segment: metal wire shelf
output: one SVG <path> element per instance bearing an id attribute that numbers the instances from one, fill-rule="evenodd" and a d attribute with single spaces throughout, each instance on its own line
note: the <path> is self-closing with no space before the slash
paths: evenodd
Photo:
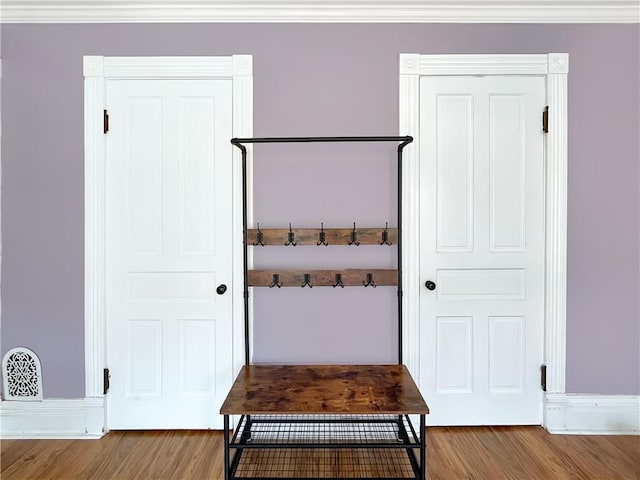
<path id="1" fill-rule="evenodd" d="M 403 450 L 391 449 L 375 449 L 361 449 L 274 449 L 250 450 L 243 452 L 233 478 L 237 480 L 258 478 L 262 479 L 291 478 L 308 480 L 313 479 L 344 479 L 365 478 L 388 479 L 415 479 L 416 475 L 407 452 Z"/>
<path id="2" fill-rule="evenodd" d="M 279 415 L 275 416 L 263 415 L 248 415 L 242 417 L 230 446 L 234 448 L 260 448 L 268 446 L 270 448 L 311 448 L 339 446 L 353 448 L 361 445 L 370 448 L 419 448 L 419 441 L 407 416 L 395 415 Z"/>

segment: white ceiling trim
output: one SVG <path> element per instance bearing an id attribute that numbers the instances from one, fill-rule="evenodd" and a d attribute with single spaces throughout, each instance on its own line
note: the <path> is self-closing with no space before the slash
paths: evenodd
<path id="1" fill-rule="evenodd" d="M 182 2 L 178 0 L 139 0 L 131 2 L 123 0 L 2 0 L 0 8 L 0 22 L 6 23 L 232 23 L 445 23 L 640 23 L 640 0 L 403 0 L 382 1 L 378 0 L 325 1 L 319 0 L 193 0 Z"/>

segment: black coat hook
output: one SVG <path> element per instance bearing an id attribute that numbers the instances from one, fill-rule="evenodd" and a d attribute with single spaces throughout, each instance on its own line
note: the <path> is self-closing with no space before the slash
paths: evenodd
<path id="1" fill-rule="evenodd" d="M 353 225 L 353 229 L 350 235 L 350 240 L 348 243 L 348 245 L 354 245 L 359 246 L 360 244 L 357 240 L 357 238 L 356 225 L 354 221 Z"/>
<path id="2" fill-rule="evenodd" d="M 380 245 L 386 245 L 390 246 L 393 244 L 389 242 L 388 222 L 385 222 L 385 229 L 382 233 L 382 240 L 380 243 Z"/>
<path id="3" fill-rule="evenodd" d="M 295 234 L 292 230 L 291 223 L 289 223 L 289 227 L 288 238 L 287 242 L 284 243 L 285 246 L 290 246 L 288 245 L 295 246 L 296 246 L 295 238 Z"/>
<path id="4" fill-rule="evenodd" d="M 254 246 L 260 245 L 264 247 L 264 236 L 263 232 L 261 232 L 260 228 L 260 224 L 258 223 L 257 225 L 256 242 L 253 243 L 253 247 Z"/>
<path id="5" fill-rule="evenodd" d="M 335 276 L 335 283 L 331 285 L 334 288 L 338 286 L 339 286 L 342 288 L 344 288 L 343 280 L 342 278 L 342 274 L 340 273 L 336 273 Z"/>
<path id="6" fill-rule="evenodd" d="M 323 222 L 321 222 L 321 230 L 319 233 L 319 241 L 317 242 L 317 246 L 323 245 L 328 246 L 328 244 L 326 241 L 326 234 L 324 231 L 323 226 Z"/>
<path id="7" fill-rule="evenodd" d="M 365 288 L 366 287 L 371 286 L 376 289 L 376 285 L 373 279 L 373 274 L 369 273 L 367 273 L 366 276 L 366 284 L 365 281 L 362 282 Z"/>
<path id="8" fill-rule="evenodd" d="M 313 288 L 313 287 L 310 282 L 311 280 L 311 275 L 309 274 L 304 274 L 304 282 L 301 286 L 303 289 L 305 286 L 309 286 L 309 288 Z"/>
<path id="9" fill-rule="evenodd" d="M 278 274 L 273 274 L 272 279 L 272 283 L 269 285 L 269 289 L 270 288 L 276 287 L 281 288 L 282 285 L 280 281 L 280 275 Z"/>

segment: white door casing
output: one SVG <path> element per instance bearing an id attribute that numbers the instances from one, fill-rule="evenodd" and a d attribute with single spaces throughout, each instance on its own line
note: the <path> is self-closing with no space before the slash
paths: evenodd
<path id="1" fill-rule="evenodd" d="M 252 57 L 248 55 L 235 55 L 227 57 L 118 57 L 84 56 L 85 91 L 85 377 L 86 403 L 97 415 L 93 416 L 95 424 L 90 425 L 92 431 L 108 430 L 105 421 L 103 385 L 103 370 L 106 366 L 106 325 L 107 300 L 106 293 L 106 271 L 107 177 L 105 136 L 103 132 L 103 111 L 106 105 L 106 85 L 110 80 L 141 79 L 226 80 L 231 83 L 232 95 L 231 137 L 252 137 Z M 231 168 L 232 190 L 232 278 L 228 283 L 232 306 L 232 368 L 235 375 L 244 363 L 244 328 L 242 310 L 242 288 L 232 288 L 242 283 L 242 257 L 239 253 L 242 245 L 242 208 L 240 155 L 232 149 L 233 160 Z M 248 178 L 251 185 L 251 152 L 248 154 Z"/>
<path id="2" fill-rule="evenodd" d="M 430 423 L 435 425 L 512 424 L 540 424 L 542 411 L 539 369 L 542 363 L 543 339 L 544 271 L 543 135 L 541 118 L 545 103 L 544 77 L 538 76 L 425 76 L 420 79 L 420 273 L 435 283 L 436 290 L 420 289 L 421 335 L 419 384 L 431 408 Z"/>
<path id="3" fill-rule="evenodd" d="M 413 136 L 416 140 L 405 152 L 405 175 L 403 179 L 403 201 L 404 249 L 406 253 L 403 263 L 405 286 L 403 299 L 405 312 L 403 333 L 404 361 L 416 379 L 421 379 L 420 358 L 420 337 L 423 326 L 420 322 L 420 297 L 425 281 L 430 279 L 422 275 L 418 267 L 420 258 L 420 181 L 420 78 L 427 76 L 532 75 L 545 77 L 546 103 L 549 107 L 549 133 L 545 135 L 544 155 L 545 167 L 545 256 L 544 287 L 545 293 L 544 316 L 544 362 L 547 366 L 547 392 L 564 393 L 565 387 L 566 266 L 566 200 L 567 178 L 567 88 L 568 54 L 527 55 L 435 55 L 401 54 L 400 61 L 400 134 Z"/>
<path id="4" fill-rule="evenodd" d="M 107 400 L 107 422 L 110 429 L 201 429 L 222 427 L 218 410 L 232 382 L 232 220 L 230 207 L 232 198 L 231 126 L 232 80 L 143 79 L 139 80 L 109 80 L 105 88 L 110 124 L 107 140 L 107 363 L 113 378 Z M 216 296 L 217 284 L 227 285 L 227 291 Z"/>

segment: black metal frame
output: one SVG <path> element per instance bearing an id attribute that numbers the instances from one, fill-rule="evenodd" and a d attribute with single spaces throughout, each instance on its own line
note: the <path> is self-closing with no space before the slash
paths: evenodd
<path id="1" fill-rule="evenodd" d="M 361 143 L 368 142 L 400 142 L 397 148 L 397 225 L 398 232 L 397 259 L 398 282 L 397 286 L 398 306 L 398 364 L 402 364 L 403 351 L 402 338 L 402 298 L 403 294 L 402 263 L 402 158 L 404 148 L 414 140 L 412 136 L 347 136 L 343 137 L 282 137 L 260 138 L 233 138 L 230 143 L 240 149 L 242 157 L 242 190 L 243 222 L 243 257 L 244 285 L 243 296 L 244 300 L 245 366 L 250 364 L 249 317 L 248 252 L 247 197 L 247 150 L 245 144 L 286 143 L 332 143 L 357 142 Z"/>
<path id="2" fill-rule="evenodd" d="M 278 423 L 297 424 L 313 422 L 318 424 L 327 423 L 353 423 L 347 416 L 339 420 L 313 418 L 299 419 L 262 420 L 260 416 L 252 415 L 242 415 L 233 437 L 229 439 L 229 415 L 224 415 L 224 464 L 225 480 L 242 480 L 236 474 L 243 452 L 253 449 L 274 449 L 278 448 L 297 449 L 311 448 L 346 449 L 399 449 L 405 451 L 413 471 L 414 477 L 400 477 L 421 480 L 426 479 L 426 451 L 425 414 L 420 414 L 420 434 L 417 435 L 407 414 L 395 414 L 390 416 L 370 415 L 359 416 L 357 422 L 385 425 L 397 424 L 398 433 L 397 442 L 358 442 L 288 443 L 275 445 L 271 442 L 263 443 L 251 441 L 251 426 L 260 423 Z M 398 309 L 398 364 L 402 364 L 403 357 L 402 330 L 403 311 L 402 306 L 403 287 L 402 268 L 402 170 L 403 149 L 414 140 L 411 136 L 352 136 L 350 137 L 284 137 L 262 138 L 233 138 L 230 143 L 240 149 L 242 157 L 243 252 L 244 287 L 243 294 L 244 302 L 245 364 L 249 366 L 250 358 L 249 319 L 248 250 L 247 199 L 247 149 L 245 144 L 284 143 L 327 143 L 350 142 L 399 142 L 397 149 L 397 243 L 397 260 L 398 282 L 397 287 Z M 259 477 L 263 480 L 271 480 L 271 477 Z M 307 480 L 317 480 L 312 477 L 303 477 Z M 415 449 L 419 449 L 419 459 L 416 455 Z M 405 421 L 409 428 L 408 432 L 405 426 Z M 234 451 L 232 458 L 230 450 Z"/>
<path id="3" fill-rule="evenodd" d="M 401 455 L 395 459 L 404 464 L 404 474 L 400 477 L 383 477 L 387 480 L 407 479 L 426 480 L 426 441 L 423 435 L 418 436 L 412 425 L 408 415 L 306 415 L 290 416 L 242 415 L 233 436 L 229 437 L 229 418 L 225 414 L 224 453 L 225 480 L 243 480 L 257 477 L 237 475 L 237 471 L 241 465 L 243 453 L 248 450 L 311 449 L 326 449 L 333 450 L 356 449 L 362 450 L 369 449 L 394 451 Z M 319 441 L 308 442 L 291 440 L 285 441 L 272 440 L 260 441 L 253 427 L 263 425 L 272 425 L 281 432 L 283 427 L 299 425 L 312 426 L 335 425 L 352 425 L 356 428 L 373 429 L 378 426 L 386 430 L 387 435 L 392 431 L 394 436 L 385 440 L 369 441 L 363 436 L 358 438 L 356 430 L 351 442 L 339 441 L 324 437 Z M 420 414 L 420 431 L 424 433 L 425 423 L 425 414 Z M 303 476 L 304 480 L 326 480 L 327 477 Z M 279 472 L 278 478 L 282 478 L 282 464 L 273 465 Z M 258 477 L 262 480 L 271 480 L 274 476 Z M 406 472 L 410 467 L 413 477 L 407 476 Z M 351 477 L 346 477 L 338 480 L 346 480 Z"/>

